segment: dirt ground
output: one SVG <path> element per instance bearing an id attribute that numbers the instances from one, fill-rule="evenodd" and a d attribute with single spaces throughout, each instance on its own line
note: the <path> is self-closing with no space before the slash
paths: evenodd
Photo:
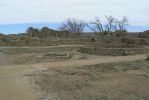
<path id="1" fill-rule="evenodd" d="M 50 97 L 50 94 L 54 94 L 55 92 L 55 98 L 50 100 L 148 100 L 149 98 L 149 68 L 149 62 L 147 61 L 135 61 L 133 62 L 124 62 L 120 63 L 102 64 L 92 65 L 73 67 L 60 67 L 49 69 L 40 75 L 36 73 L 37 74 L 32 74 L 35 80 L 35 84 L 38 85 L 43 92 L 47 93 L 47 97 Z"/>
<path id="2" fill-rule="evenodd" d="M 34 80 L 34 82 L 40 89 L 44 95 L 42 95 L 42 99 L 45 100 L 148 100 L 149 98 L 149 86 L 148 88 L 149 82 L 149 61 L 145 61 L 144 60 L 140 61 L 136 61 L 126 62 L 116 63 L 102 64 L 90 65 L 71 67 L 59 67 L 55 68 L 55 67 L 40 72 L 36 72 L 32 74 L 29 74 L 32 76 L 32 80 Z"/>
<path id="3" fill-rule="evenodd" d="M 36 95 L 35 97 L 31 91 L 30 93 L 30 90 L 26 88 L 26 86 L 22 84 L 21 80 L 20 80 L 22 76 L 21 75 L 22 70 L 27 70 L 27 69 L 22 67 L 22 68 L 14 66 L 0 66 L 0 100 L 37 100 Z"/>
<path id="4" fill-rule="evenodd" d="M 6 48 L 1 47 L 0 50 L 0 100 L 60 100 L 149 100 L 149 90 L 147 86 L 149 82 L 149 78 L 148 69 L 149 63 L 143 60 L 146 58 L 146 55 L 122 56 L 118 57 L 110 56 L 99 56 L 83 54 L 76 52 L 78 46 L 74 46 L 69 46 L 44 47 L 25 47 L 21 48 L 15 47 L 11 48 L 5 47 Z M 63 57 L 54 58 L 50 56 L 45 58 L 44 55 L 50 54 L 62 55 L 61 53 L 71 56 L 67 58 Z M 133 61 L 135 62 L 131 62 L 127 63 L 127 61 Z M 124 63 L 118 63 L 122 61 Z M 105 64 L 109 62 L 111 64 Z M 142 61 L 135 61 L 136 60 L 140 60 Z"/>

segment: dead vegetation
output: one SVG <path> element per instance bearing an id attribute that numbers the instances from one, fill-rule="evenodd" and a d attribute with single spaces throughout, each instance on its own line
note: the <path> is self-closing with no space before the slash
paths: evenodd
<path id="1" fill-rule="evenodd" d="M 35 80 L 35 84 L 40 87 L 40 89 L 48 95 L 50 96 L 50 94 L 54 94 L 57 96 L 51 100 L 148 100 L 149 98 L 149 90 L 148 86 L 149 80 L 149 62 L 144 60 L 144 61 L 123 62 L 117 63 L 106 64 L 92 65 L 86 66 L 70 67 L 54 68 L 42 71 L 43 73 L 33 77 Z M 47 97 L 45 96 L 42 98 L 44 99 Z M 47 73 L 51 73 L 52 74 L 47 74 Z"/>
<path id="2" fill-rule="evenodd" d="M 103 55 L 106 56 L 104 55 L 119 56 L 125 56 L 139 54 L 149 53 L 149 51 L 148 53 L 149 49 L 147 46 L 147 48 L 141 45 L 131 45 L 117 44 L 113 45 L 115 44 L 96 44 L 96 45 L 81 47 L 79 47 L 78 52 L 84 53 L 87 54 L 99 55 Z"/>
<path id="3" fill-rule="evenodd" d="M 20 65 L 26 64 L 45 63 L 53 62 L 64 61 L 76 60 L 87 59 L 98 58 L 98 56 L 92 55 L 83 54 L 78 52 L 77 51 L 77 50 L 79 46 L 73 45 L 65 45 L 61 46 L 54 46 L 38 47 L 1 47 L 0 50 L 0 58 L 2 58 L 4 59 L 0 59 L 0 64 L 3 65 L 3 64 L 6 65 L 6 64 L 9 65 L 15 64 Z"/>
<path id="4" fill-rule="evenodd" d="M 67 66 L 67 61 L 80 60 L 85 60 L 89 59 L 94 60 L 103 58 L 103 61 L 110 56 L 114 58 L 113 56 L 118 56 L 122 55 L 124 56 L 131 55 L 135 55 L 141 52 L 136 50 L 142 50 L 141 54 L 147 53 L 148 47 L 140 45 L 124 44 L 103 44 L 95 43 L 91 44 L 86 42 L 86 45 L 64 45 L 60 46 L 32 47 L 4 47 L 0 48 L 0 65 L 26 65 L 35 64 L 40 66 L 42 64 L 48 68 L 43 70 L 39 70 L 29 74 L 26 74 L 25 77 L 29 77 L 31 79 L 30 83 L 38 87 L 39 88 L 35 91 L 40 93 L 39 99 L 44 100 L 102 100 L 149 100 L 149 90 L 148 86 L 149 80 L 149 64 L 148 60 L 137 61 L 129 62 L 122 62 L 105 64 L 101 64 L 82 66 L 78 64 L 74 63 L 75 66 L 69 66 L 65 67 L 58 64 L 59 67 L 53 67 L 52 63 L 49 67 L 44 63 L 50 63 L 55 62 L 55 64 L 58 62 L 64 62 Z M 87 50 L 87 54 L 82 54 L 82 52 L 77 52 L 79 48 L 84 48 L 83 53 Z M 109 55 L 104 58 L 104 56 L 100 56 L 100 54 L 105 55 Z M 89 50 L 93 50 L 90 54 Z M 96 55 L 88 55 L 93 53 Z M 2 61 L 1 56 L 3 59 Z"/>
<path id="5" fill-rule="evenodd" d="M 71 54 L 65 53 L 51 53 L 43 55 L 43 57 L 47 58 L 60 59 L 71 59 Z"/>
<path id="6" fill-rule="evenodd" d="M 147 100 L 149 97 L 149 90 L 148 86 L 149 80 L 149 63 L 147 60 L 128 62 L 122 62 L 106 64 L 99 64 L 93 65 L 89 64 L 95 61 L 96 59 L 96 63 L 104 62 L 109 56 L 104 56 L 83 54 L 78 52 L 77 51 L 80 46 L 72 45 L 62 45 L 64 46 L 36 47 L 0 47 L 0 64 L 6 66 L 6 65 L 17 66 L 16 69 L 20 69 L 20 66 L 24 66 L 24 68 L 30 66 L 33 68 L 39 67 L 33 73 L 29 70 L 31 73 L 27 73 L 24 77 L 31 79 L 30 84 L 33 84 L 39 88 L 35 91 L 40 93 L 39 99 L 44 100 L 51 100 L 49 99 L 56 100 Z M 111 47 L 118 48 L 120 47 L 125 49 L 126 45 L 111 45 Z M 88 64 L 86 62 L 82 63 L 81 61 L 87 60 Z M 137 48 L 143 48 L 139 46 L 133 46 Z M 55 63 L 58 67 L 53 67 Z M 40 68 L 41 64 L 44 69 Z M 68 65 L 67 68 L 63 66 Z M 105 47 L 109 47 L 107 44 Z M 63 61 L 64 63 L 58 63 Z M 101 62 L 100 61 L 101 57 L 102 58 Z M 62 66 L 61 64 L 66 64 Z M 130 45 L 127 47 L 131 47 Z M 114 58 L 116 57 L 110 56 Z M 76 64 L 75 59 L 77 62 Z M 88 66 L 82 66 L 86 65 Z"/>

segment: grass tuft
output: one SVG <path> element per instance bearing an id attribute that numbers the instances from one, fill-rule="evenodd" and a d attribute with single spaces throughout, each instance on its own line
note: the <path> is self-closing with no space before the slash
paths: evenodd
<path id="1" fill-rule="evenodd" d="M 148 54 L 146 60 L 149 61 L 149 56 Z"/>

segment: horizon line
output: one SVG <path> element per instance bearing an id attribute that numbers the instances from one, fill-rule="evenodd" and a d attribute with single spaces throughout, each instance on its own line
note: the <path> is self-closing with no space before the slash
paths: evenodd
<path id="1" fill-rule="evenodd" d="M 23 33 L 25 32 L 27 28 L 32 27 L 38 28 L 41 29 L 43 27 L 50 27 L 48 28 L 57 30 L 58 28 L 61 24 L 62 23 L 19 23 L 17 24 L 0 24 L 0 33 L 7 34 L 14 34 Z M 133 25 L 129 24 L 126 28 L 127 31 L 130 32 L 142 32 L 146 30 L 149 30 L 149 26 L 143 25 Z"/>

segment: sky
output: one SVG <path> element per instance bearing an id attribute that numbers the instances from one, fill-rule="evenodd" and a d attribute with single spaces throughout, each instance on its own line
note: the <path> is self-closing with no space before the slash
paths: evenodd
<path id="1" fill-rule="evenodd" d="M 23 32 L 25 31 L 27 27 L 31 26 L 36 27 L 48 26 L 53 28 L 56 29 L 58 25 L 62 22 L 67 18 L 76 18 L 81 19 L 86 21 L 90 21 L 94 19 L 95 17 L 99 17 L 103 22 L 104 23 L 106 23 L 105 19 L 105 15 L 109 16 L 110 15 L 114 16 L 115 18 L 119 19 L 123 16 L 127 16 L 129 20 L 129 25 L 128 30 L 131 31 L 143 31 L 149 29 L 149 12 L 148 14 L 149 6 L 149 0 L 0 0 L 0 15 L 1 13 L 0 20 L 0 33 L 16 33 Z"/>

